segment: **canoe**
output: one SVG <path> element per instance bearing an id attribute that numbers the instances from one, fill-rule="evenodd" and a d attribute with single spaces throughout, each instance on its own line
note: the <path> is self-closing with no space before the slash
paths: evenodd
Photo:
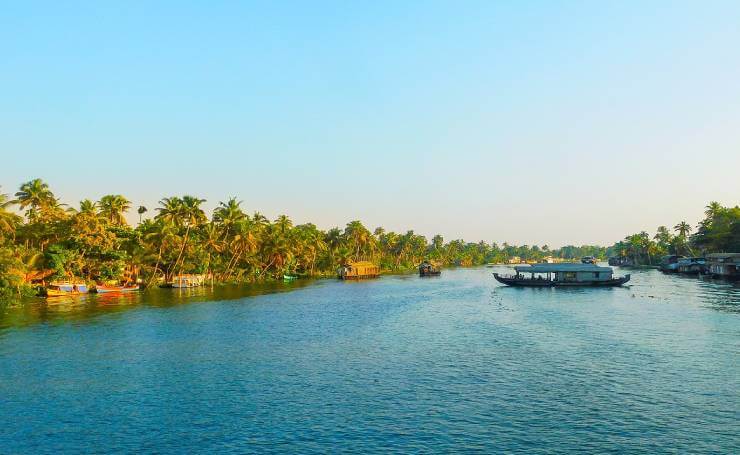
<path id="1" fill-rule="evenodd" d="M 140 289 L 140 285 L 126 286 L 113 286 L 97 285 L 95 289 L 97 293 L 119 293 L 137 291 Z"/>

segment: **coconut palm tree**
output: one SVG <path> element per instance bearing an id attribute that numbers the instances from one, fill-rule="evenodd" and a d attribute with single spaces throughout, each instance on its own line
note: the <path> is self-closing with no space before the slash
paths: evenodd
<path id="1" fill-rule="evenodd" d="M 142 215 L 148 211 L 148 209 L 144 206 L 139 206 L 137 210 L 137 212 L 139 216 L 139 224 L 141 224 L 142 219 Z"/>
<path id="2" fill-rule="evenodd" d="M 21 209 L 27 209 L 26 215 L 29 221 L 33 222 L 39 219 L 41 212 L 45 209 L 51 207 L 55 207 L 57 203 L 56 199 L 46 183 L 37 178 L 21 185 L 18 192 L 15 193 L 16 200 L 13 202 L 18 203 Z"/>
<path id="3" fill-rule="evenodd" d="M 131 207 L 131 202 L 122 195 L 106 195 L 101 198 L 98 204 L 101 216 L 102 216 L 109 220 L 113 225 L 127 225 L 124 215 Z"/>
<path id="4" fill-rule="evenodd" d="M 8 195 L 0 193 L 0 234 L 9 234 L 15 237 L 16 228 L 22 221 L 20 217 L 9 210 L 11 206 L 15 204 L 15 201 L 9 200 Z"/>
<path id="5" fill-rule="evenodd" d="M 685 221 L 683 221 L 674 226 L 674 230 L 677 232 L 679 237 L 686 239 L 688 235 L 691 231 L 692 229 L 690 225 Z"/>

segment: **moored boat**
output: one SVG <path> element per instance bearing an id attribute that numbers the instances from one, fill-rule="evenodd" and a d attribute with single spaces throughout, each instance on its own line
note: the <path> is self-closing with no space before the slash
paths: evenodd
<path id="1" fill-rule="evenodd" d="M 706 272 L 707 268 L 706 262 L 705 258 L 697 257 L 693 257 L 689 258 L 682 258 L 677 261 L 678 267 L 677 272 L 683 274 L 701 274 Z"/>
<path id="2" fill-rule="evenodd" d="M 582 258 L 581 259 L 581 263 L 586 264 L 595 264 L 596 262 L 596 260 L 594 256 L 586 256 Z"/>
<path id="3" fill-rule="evenodd" d="M 95 285 L 95 293 L 120 293 L 137 291 L 141 288 L 138 284 L 136 285 L 127 285 L 118 286 L 112 285 L 114 286 L 108 285 Z"/>
<path id="4" fill-rule="evenodd" d="M 337 278 L 344 280 L 354 280 L 376 278 L 380 275 L 380 267 L 368 261 L 360 261 L 356 262 L 348 262 L 337 269 Z"/>
<path id="5" fill-rule="evenodd" d="M 564 264 L 539 264 L 515 267 L 516 274 L 508 276 L 494 273 L 495 280 L 510 286 L 537 287 L 560 287 L 591 286 L 619 286 L 626 283 L 631 279 L 629 274 L 622 277 L 614 277 L 612 268 L 599 266 L 592 264 L 585 264 L 568 263 Z"/>
<path id="6" fill-rule="evenodd" d="M 684 256 L 676 255 L 667 255 L 662 257 L 659 266 L 660 270 L 665 273 L 674 273 L 678 272 L 679 260 L 684 259 Z"/>
<path id="7" fill-rule="evenodd" d="M 44 288 L 43 293 L 46 297 L 54 297 L 86 294 L 90 291 L 85 283 L 59 282 L 53 282 Z"/>

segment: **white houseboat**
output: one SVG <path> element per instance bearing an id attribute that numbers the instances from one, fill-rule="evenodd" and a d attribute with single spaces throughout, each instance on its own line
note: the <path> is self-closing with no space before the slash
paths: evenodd
<path id="1" fill-rule="evenodd" d="M 630 274 L 614 278 L 612 267 L 603 267 L 591 264 L 564 263 L 566 264 L 539 264 L 514 267 L 516 274 L 507 276 L 496 273 L 493 274 L 497 281 L 510 286 L 545 287 L 586 286 L 620 286 L 630 280 Z"/>

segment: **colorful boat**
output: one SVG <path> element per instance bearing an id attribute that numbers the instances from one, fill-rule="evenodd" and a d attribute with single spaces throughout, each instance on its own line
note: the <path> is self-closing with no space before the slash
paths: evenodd
<path id="1" fill-rule="evenodd" d="M 52 283 L 45 287 L 44 291 L 45 297 L 54 297 L 86 294 L 90 291 L 85 283 L 56 282 Z"/>
<path id="2" fill-rule="evenodd" d="M 124 285 L 123 286 L 95 285 L 95 292 L 100 293 L 120 293 L 137 291 L 141 288 L 138 284 L 136 285 L 132 285 L 128 286 Z"/>
<path id="3" fill-rule="evenodd" d="M 439 276 L 441 275 L 441 271 L 430 262 L 429 261 L 425 261 L 420 264 L 419 269 L 419 273 L 420 277 L 424 277 Z"/>

